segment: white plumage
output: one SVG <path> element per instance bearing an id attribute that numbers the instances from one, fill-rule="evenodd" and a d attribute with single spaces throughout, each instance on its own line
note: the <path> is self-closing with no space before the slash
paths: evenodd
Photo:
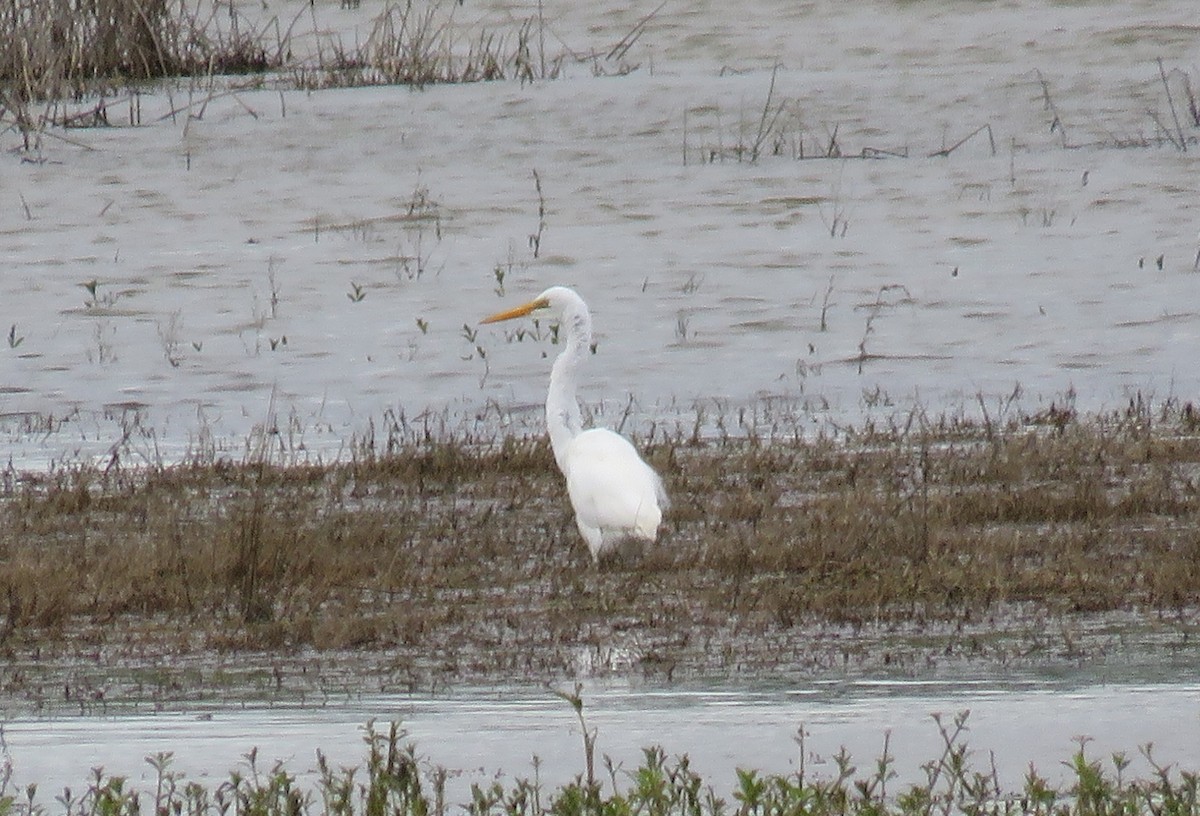
<path id="1" fill-rule="evenodd" d="M 595 560 L 627 537 L 654 542 L 668 500 L 661 479 L 627 439 L 608 429 L 583 430 L 581 414 L 575 397 L 577 368 L 591 351 L 591 316 L 584 300 L 567 287 L 552 287 L 528 303 L 483 319 L 484 324 L 521 317 L 543 308 L 559 318 L 566 345 L 553 364 L 546 404 L 546 420 L 556 461 L 566 480 L 578 527 Z"/>

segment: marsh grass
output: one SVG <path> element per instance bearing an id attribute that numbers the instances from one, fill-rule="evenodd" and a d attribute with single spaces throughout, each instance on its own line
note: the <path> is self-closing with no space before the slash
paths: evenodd
<path id="1" fill-rule="evenodd" d="M 288 18 L 258 14 L 210 0 L 99 0 L 82 4 L 63 0 L 23 0 L 0 8 L 0 127 L 19 132 L 26 152 L 40 154 L 46 134 L 89 150 L 88 145 L 54 129 L 142 124 L 141 95 L 150 86 L 170 94 L 186 81 L 188 96 L 184 104 L 171 103 L 170 118 L 186 111 L 198 119 L 211 99 L 267 85 L 281 90 L 291 88 L 306 90 L 400 84 L 412 87 L 514 79 L 524 83 L 559 77 L 568 61 L 587 64 L 595 74 L 622 73 L 634 70 L 624 62 L 625 53 L 645 28 L 646 17 L 605 57 L 594 52 L 547 54 L 542 10 L 501 30 L 458 23 L 455 18 L 456 3 L 442 0 L 387 2 L 371 20 L 368 36 L 350 41 L 319 23 L 317 7 L 309 3 Z"/>
<path id="2" fill-rule="evenodd" d="M 546 54 L 542 13 L 515 21 L 508 31 L 459 25 L 453 2 L 387 2 L 373 18 L 366 38 L 347 43 L 340 34 L 323 28 L 311 3 L 287 18 L 248 15 L 234 5 L 205 0 L 100 0 L 83 4 L 62 0 L 25 0 L 0 8 L 0 114 L 20 120 L 31 117 L 34 101 L 82 100 L 99 95 L 100 103 L 88 111 L 89 118 L 50 106 L 44 118 L 69 126 L 113 124 L 109 119 L 110 95 L 130 94 L 130 125 L 141 123 L 135 104 L 136 89 L 149 80 L 188 78 L 210 81 L 218 76 L 256 75 L 250 86 L 265 81 L 305 89 L 403 83 L 418 88 L 437 83 L 465 83 L 505 79 L 532 81 L 557 77 L 568 57 L 603 73 L 619 71 L 613 56 Z M 647 20 L 641 20 L 635 30 L 639 35 Z"/>
<path id="3" fill-rule="evenodd" d="M 821 642 L 827 627 L 942 632 L 931 651 L 1009 661 L 1034 651 L 1075 658 L 1086 650 L 1060 621 L 1082 613 L 1132 612 L 1167 626 L 1186 642 L 1200 595 L 1200 419 L 1190 405 L 1155 409 L 1133 403 L 1125 412 L 1081 419 L 1069 408 L 985 423 L 912 414 L 900 422 L 823 437 L 786 424 L 705 438 L 687 433 L 638 440 L 665 479 L 674 503 L 658 546 L 595 570 L 582 546 L 547 442 L 542 437 L 444 437 L 397 425 L 359 443 L 350 462 L 276 465 L 266 444 L 240 463 L 208 456 L 172 466 L 129 468 L 117 454 L 102 465 L 61 466 L 47 473 L 6 473 L 0 501 L 0 649 L 17 665 L 28 657 L 95 655 L 101 664 L 135 656 L 353 650 L 385 655 L 395 684 L 469 678 L 542 679 L 575 672 L 582 648 L 603 668 L 615 643 L 633 647 L 624 669 L 668 676 L 827 664 L 846 659 L 847 644 Z M 997 641 L 1012 609 L 1036 616 L 1016 643 Z"/>
<path id="4" fill-rule="evenodd" d="M 45 99 L 75 99 L 154 78 L 259 72 L 280 67 L 285 59 L 284 40 L 271 41 L 270 28 L 256 29 L 231 6 L 223 10 L 214 5 L 178 3 L 165 0 L 102 0 L 92 3 L 73 3 L 66 0 L 28 0 L 7 5 L 0 13 L 0 83 L 8 96 L 6 107 L 18 100 Z"/>
<path id="5" fill-rule="evenodd" d="M 363 43 L 346 44 L 337 34 L 321 35 L 314 52 L 302 59 L 294 59 L 282 66 L 293 85 L 305 89 L 400 84 L 420 88 L 434 84 L 455 84 L 512 79 L 528 82 L 558 77 L 564 60 L 561 56 L 548 62 L 535 45 L 537 18 L 526 18 L 509 31 L 465 30 L 455 24 L 452 4 L 435 2 L 424 5 L 405 2 L 388 4 L 374 20 L 370 34 Z"/>
<path id="6" fill-rule="evenodd" d="M 98 766 L 84 786 L 65 789 L 52 806 L 40 801 L 36 783 L 18 791 L 10 787 L 11 764 L 0 770 L 0 816 L 136 816 L 144 812 L 198 816 L 383 816 L 437 816 L 460 811 L 472 816 L 763 816 L 777 813 L 810 816 L 1128 816 L 1193 816 L 1200 812 L 1200 773 L 1157 763 L 1149 744 L 1140 749 L 1151 771 L 1143 778 L 1127 772 L 1131 761 L 1123 751 L 1102 759 L 1088 753 L 1086 739 L 1063 765 L 1068 770 L 1063 785 L 1052 784 L 1031 763 L 1020 790 L 1004 791 L 992 763 L 979 768 L 966 737 L 968 714 L 964 711 L 950 720 L 933 717 L 943 744 L 939 754 L 922 764 L 914 782 L 900 783 L 898 769 L 908 773 L 909 761 L 892 756 L 886 734 L 880 756 L 860 769 L 845 748 L 832 758 L 831 770 L 815 774 L 805 766 L 805 729 L 796 736 L 801 759 L 795 772 L 777 775 L 739 767 L 735 780 L 705 779 L 692 768 L 687 755 L 668 757 L 661 747 L 646 747 L 638 767 L 627 770 L 604 758 L 608 779 L 593 775 L 591 751 L 586 754 L 584 771 L 565 784 L 552 788 L 535 777 L 498 778 L 489 785 L 472 783 L 468 800 L 451 802 L 447 790 L 448 769 L 429 766 L 397 722 L 382 731 L 370 722 L 364 728 L 365 757 L 358 767 L 333 768 L 318 746 L 316 783 L 304 783 L 280 761 L 266 768 L 252 748 L 241 765 L 219 783 L 193 781 L 174 769 L 174 754 L 165 751 L 146 758 L 155 775 L 152 788 L 144 791 Z M 596 731 L 588 731 L 580 703 L 579 718 L 594 747 Z"/>
<path id="7" fill-rule="evenodd" d="M 949 144 L 945 132 L 937 148 L 918 149 L 907 144 L 879 145 L 877 132 L 844 134 L 839 124 L 817 126 L 807 123 L 801 99 L 781 98 L 777 88 L 778 64 L 772 69 L 761 109 L 743 106 L 732 117 L 713 102 L 682 110 L 682 164 L 686 166 L 698 154 L 700 163 L 756 163 L 767 156 L 789 158 L 793 160 L 871 160 L 949 157 L 970 144 L 979 144 L 979 155 L 998 156 L 996 129 L 991 122 L 975 123 L 962 122 L 955 125 L 960 135 Z M 1061 146 L 1065 150 L 1159 148 L 1171 146 L 1183 153 L 1199 142 L 1195 130 L 1200 127 L 1200 109 L 1189 72 L 1176 68 L 1168 70 L 1161 59 L 1157 60 L 1157 80 L 1161 83 L 1166 111 L 1147 110 L 1154 134 L 1121 135 L 1106 133 L 1102 138 L 1083 142 L 1068 137 L 1068 126 L 1056 105 L 1050 81 L 1036 67 L 1026 74 L 1028 83 L 1040 90 L 1041 104 L 1046 117 L 1047 132 L 1058 135 Z M 839 233 L 838 218 L 825 219 L 832 236 L 844 235 L 844 222 Z M 1019 147 L 1015 136 L 1010 143 L 1013 154 Z M 738 72 L 732 69 L 723 68 L 721 74 Z M 986 134 L 986 155 L 982 145 Z"/>

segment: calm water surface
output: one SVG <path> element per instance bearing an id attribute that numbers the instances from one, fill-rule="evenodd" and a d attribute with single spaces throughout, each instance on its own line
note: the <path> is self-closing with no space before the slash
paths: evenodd
<path id="1" fill-rule="evenodd" d="M 988 680 L 952 682 L 831 682 L 803 688 L 766 691 L 638 688 L 627 685 L 585 688 L 585 714 L 598 732 L 598 753 L 629 769 L 637 767 L 643 747 L 660 744 L 669 755 L 688 753 L 695 768 L 720 790 L 729 791 L 737 766 L 784 773 L 796 770 L 800 754 L 795 735 L 804 727 L 807 773 L 834 775 L 833 755 L 844 745 L 860 769 L 872 768 L 887 733 L 901 782 L 922 779 L 921 764 L 937 757 L 943 745 L 933 714 L 950 726 L 956 713 L 970 710 L 966 738 L 979 771 L 994 763 L 1006 788 L 1018 787 L 1031 762 L 1052 781 L 1066 779 L 1061 762 L 1078 749 L 1077 738 L 1088 736 L 1087 753 L 1106 762 L 1113 751 L 1128 751 L 1138 772 L 1148 769 L 1137 749 L 1152 741 L 1156 760 L 1195 769 L 1200 762 L 1200 683 L 1082 685 Z M 364 723 L 401 720 L 430 768 L 440 764 L 451 770 L 451 801 L 466 802 L 471 783 L 534 775 L 533 756 L 540 757 L 540 779 L 558 785 L 583 771 L 579 725 L 569 707 L 546 691 L 500 689 L 437 697 L 407 696 L 368 697 L 319 707 L 227 707 L 170 712 L 12 719 L 4 724 L 4 736 L 17 785 L 36 781 L 48 800 L 65 786 L 83 790 L 93 767 L 129 777 L 141 791 L 150 789 L 155 774 L 144 758 L 157 752 L 174 751 L 175 770 L 216 785 L 233 769 L 246 770 L 245 753 L 257 746 L 260 769 L 281 761 L 307 785 L 315 780 L 317 748 L 336 766 L 356 766 L 362 762 Z"/>
<path id="2" fill-rule="evenodd" d="M 1196 199 L 1200 151 L 1175 149 L 1155 122 L 1168 121 L 1159 63 L 1170 73 L 1178 100 L 1198 63 L 1192 4 L 1176 2 L 821 3 L 757 0 L 741 4 L 668 4 L 638 36 L 627 75 L 599 77 L 572 61 L 559 81 L 310 92 L 264 89 L 205 100 L 206 116 L 176 117 L 171 93 L 142 93 L 144 127 L 75 129 L 70 143 L 49 139 L 38 161 L 0 160 L 0 189 L 21 190 L 25 206 L 0 207 L 0 335 L 0 444 L 17 469 L 86 460 L 156 465 L 190 455 L 239 457 L 258 428 L 273 432 L 281 458 L 346 458 L 351 440 L 385 439 L 386 416 L 444 420 L 452 432 L 508 430 L 543 399 L 553 345 L 546 323 L 477 327 L 480 318 L 558 283 L 577 286 L 594 309 L 597 346 L 579 396 L 625 430 L 692 428 L 694 404 L 734 425 L 739 409 L 787 403 L 795 416 L 759 416 L 759 432 L 890 417 L 915 408 L 1008 420 L 1070 398 L 1081 410 L 1123 409 L 1131 398 L 1194 400 L 1199 392 Z M 557 4 L 551 30 L 577 53 L 607 52 L 642 16 L 627 3 Z M 349 10 L 317 3 L 313 28 L 343 30 L 346 45 L 365 41 L 380 0 Z M 522 5 L 490 0 L 460 8 L 455 17 L 511 31 Z M 780 106 L 768 153 L 752 163 L 727 150 L 753 137 L 765 102 Z M 840 156 L 889 155 L 881 160 L 822 160 L 835 134 Z M 544 181 L 544 230 L 532 172 Z M 17 148 L 17 134 L 0 134 L 0 147 Z M 536 258 L 527 236 L 542 233 Z M 949 155 L 939 151 L 977 131 Z"/>

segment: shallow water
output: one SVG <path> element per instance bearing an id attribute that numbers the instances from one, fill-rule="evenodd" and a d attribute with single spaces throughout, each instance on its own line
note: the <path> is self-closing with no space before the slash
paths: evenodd
<path id="1" fill-rule="evenodd" d="M 669 756 L 686 753 L 706 780 L 727 793 L 739 766 L 786 774 L 798 769 L 797 729 L 805 729 L 805 773 L 834 776 L 833 755 L 844 746 L 864 774 L 881 752 L 886 733 L 900 783 L 922 780 L 921 764 L 937 757 L 944 745 L 932 715 L 939 712 L 948 728 L 957 713 L 970 710 L 965 737 L 977 770 L 988 772 L 993 761 L 1004 789 L 1018 788 L 1031 762 L 1051 781 L 1064 782 L 1067 771 L 1059 764 L 1078 750 L 1078 738 L 1087 736 L 1087 755 L 1107 761 L 1113 751 L 1128 751 L 1136 774 L 1149 770 L 1137 749 L 1152 741 L 1155 760 L 1195 769 L 1200 752 L 1200 687 L 1194 683 L 1081 685 L 1070 681 L 980 679 L 953 682 L 865 681 L 817 683 L 803 688 L 764 690 L 585 686 L 585 715 L 598 732 L 598 752 L 629 770 L 638 765 L 643 747 L 661 745 Z M 129 777 L 143 791 L 155 780 L 144 756 L 174 751 L 174 769 L 216 785 L 234 768 L 246 769 L 245 753 L 257 746 L 260 770 L 280 760 L 307 785 L 315 780 L 315 750 L 321 749 L 335 766 L 361 764 L 365 722 L 401 720 L 429 766 L 441 765 L 454 772 L 448 784 L 452 802 L 466 801 L 471 782 L 487 783 L 497 776 L 533 778 L 533 756 L 540 757 L 540 780 L 557 786 L 583 769 L 580 731 L 571 708 L 548 692 L 510 689 L 437 696 L 364 697 L 320 707 L 219 707 L 168 712 L 13 719 L 3 725 L 16 783 L 37 782 L 47 797 L 65 785 L 82 790 L 93 767 Z"/>
<path id="2" fill-rule="evenodd" d="M 1177 2 L 836 3 L 762 0 L 748 4 L 668 4 L 637 40 L 624 76 L 593 76 L 593 65 L 569 63 L 564 78 L 541 83 L 301 92 L 249 91 L 208 101 L 201 116 L 167 115 L 188 93 L 160 88 L 142 94 L 143 126 L 71 130 L 72 144 L 48 138 L 34 163 L 10 153 L 0 164 L 0 185 L 22 197 L 0 211 L 0 332 L 13 332 L 0 354 L 0 432 L 17 467 L 93 457 L 156 463 L 185 453 L 238 455 L 256 425 L 272 429 L 283 456 L 332 458 L 390 410 L 410 420 L 428 410 L 458 428 L 536 420 L 553 346 L 529 324 L 473 329 L 481 317 L 559 282 L 579 287 L 594 308 L 598 345 L 580 396 L 614 425 L 630 410 L 633 427 L 686 425 L 697 402 L 711 415 L 770 397 L 789 407 L 785 425 L 840 421 L 922 405 L 930 411 L 1037 411 L 1071 390 L 1080 408 L 1122 407 L 1130 396 L 1193 398 L 1200 388 L 1194 291 L 1200 150 L 1178 151 L 1154 121 L 1169 117 L 1156 59 L 1161 56 L 1182 101 L 1184 74 L 1200 62 L 1190 8 Z M 551 41 L 582 53 L 624 37 L 640 17 L 632 8 L 587 4 L 550 13 Z M 774 102 L 782 105 L 768 156 L 740 162 L 732 149 L 754 139 L 776 63 Z M 354 11 L 316 4 L 317 23 L 364 40 L 378 2 Z M 457 23 L 503 26 L 530 10 L 497 0 L 464 6 Z M 835 135 L 843 156 L 877 148 L 909 158 L 799 160 L 827 150 Z M 528 243 L 538 224 L 534 169 L 542 180 L 546 211 L 538 258 Z M 930 156 L 985 125 L 990 127 L 946 156 Z"/>

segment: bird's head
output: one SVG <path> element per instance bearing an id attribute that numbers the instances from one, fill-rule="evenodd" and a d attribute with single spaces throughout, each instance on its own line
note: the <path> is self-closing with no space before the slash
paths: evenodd
<path id="1" fill-rule="evenodd" d="M 576 304 L 583 305 L 582 299 L 571 289 L 560 286 L 555 286 L 547 289 L 535 298 L 519 306 L 489 316 L 481 320 L 481 324 L 489 324 L 526 316 L 539 311 L 546 311 L 557 316 L 563 315 L 569 307 Z"/>

